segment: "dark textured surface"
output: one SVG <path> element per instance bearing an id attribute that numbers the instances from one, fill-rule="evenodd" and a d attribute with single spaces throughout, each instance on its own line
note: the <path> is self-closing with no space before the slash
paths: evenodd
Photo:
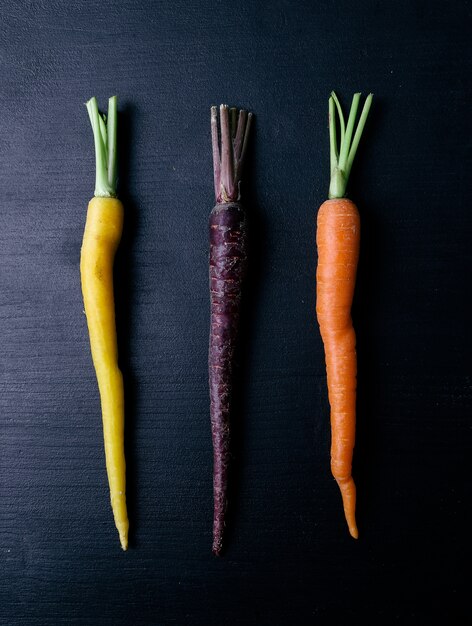
<path id="1" fill-rule="evenodd" d="M 470 203 L 471 6 L 469 2 L 287 1 L 257 2 L 48 2 L 2 2 L 0 32 L 0 621 L 6 625 L 285 624 L 430 624 L 435 617 L 449 624 L 465 624 L 466 553 L 470 543 L 471 353 L 472 213 Z M 335 87 L 346 106 L 353 90 L 374 91 L 375 99 L 350 188 L 362 216 L 362 245 L 354 310 L 359 355 L 358 440 L 353 467 L 358 493 L 359 542 L 352 541 L 345 527 L 338 489 L 330 474 L 328 408 L 322 346 L 315 315 L 315 212 L 328 190 L 327 95 Z M 209 313 L 208 282 L 208 217 L 213 201 L 209 105 L 225 101 L 256 112 L 245 188 L 251 251 L 241 359 L 242 375 L 236 443 L 236 496 L 226 557 L 217 560 L 211 555 L 212 459 L 207 376 Z M 101 104 L 115 91 L 120 97 L 121 190 L 126 209 L 125 233 L 117 261 L 120 356 L 127 387 L 127 442 L 131 548 L 125 555 L 119 548 L 108 499 L 97 389 L 90 356 L 79 283 L 79 252 L 88 201 L 93 191 L 92 135 L 83 102 L 95 93 Z"/>

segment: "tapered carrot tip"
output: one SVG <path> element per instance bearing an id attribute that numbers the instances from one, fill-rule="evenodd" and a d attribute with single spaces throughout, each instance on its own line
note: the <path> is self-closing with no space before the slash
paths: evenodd
<path id="1" fill-rule="evenodd" d="M 356 525 L 352 526 L 349 526 L 349 530 L 350 534 L 354 539 L 358 539 L 358 530 Z"/>
<path id="2" fill-rule="evenodd" d="M 359 535 L 359 534 L 354 514 L 348 516 L 345 510 L 345 515 L 350 535 L 355 539 L 358 539 Z"/>
<path id="3" fill-rule="evenodd" d="M 356 495 L 356 489 L 355 484 L 352 478 L 345 481 L 336 480 L 341 492 L 343 503 L 344 512 L 350 535 L 357 540 L 359 535 L 355 517 Z"/>
<path id="4" fill-rule="evenodd" d="M 122 548 L 125 552 L 128 548 L 128 534 L 127 530 L 119 530 L 119 534 L 120 542 Z"/>
<path id="5" fill-rule="evenodd" d="M 120 537 L 120 543 L 122 548 L 126 551 L 128 548 L 128 530 L 129 526 L 128 521 L 127 519 L 124 523 L 121 519 L 116 526 L 118 533 Z"/>
<path id="6" fill-rule="evenodd" d="M 212 551 L 215 556 L 221 556 L 223 545 L 223 534 L 221 524 L 215 523 L 216 528 L 214 532 Z"/>

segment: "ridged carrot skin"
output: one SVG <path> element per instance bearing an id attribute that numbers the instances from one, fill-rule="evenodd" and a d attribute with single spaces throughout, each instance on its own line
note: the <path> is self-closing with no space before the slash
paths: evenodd
<path id="1" fill-rule="evenodd" d="M 360 244 L 360 221 L 358 209 L 353 202 L 345 198 L 347 184 L 360 140 L 372 102 L 372 93 L 367 96 L 355 130 L 355 125 L 361 93 L 354 94 L 347 125 L 337 95 L 332 91 L 329 104 L 330 165 L 331 173 L 328 200 L 322 204 L 318 212 L 316 238 L 318 253 L 316 310 L 325 352 L 328 394 L 331 411 L 331 470 L 341 492 L 345 516 L 351 536 L 358 539 L 358 531 L 355 514 L 356 508 L 356 489 L 352 474 L 352 464 L 355 441 L 357 368 L 356 337 L 351 318 L 351 309 L 354 293 Z"/>
<path id="2" fill-rule="evenodd" d="M 222 554 L 226 516 L 229 468 L 230 462 L 230 431 L 234 358 L 237 343 L 243 283 L 247 262 L 246 216 L 240 201 L 240 184 L 252 115 L 246 111 L 220 105 L 220 134 L 218 130 L 218 107 L 211 107 L 211 126 L 214 178 L 216 205 L 210 213 L 209 224 L 210 251 L 209 260 L 210 304 L 211 309 L 209 355 L 210 412 L 214 460 L 213 475 L 214 508 L 213 515 L 213 539 L 212 550 L 215 555 Z"/>
<path id="3" fill-rule="evenodd" d="M 209 362 L 210 410 L 214 456 L 213 490 L 214 494 L 213 551 L 217 555 L 222 551 L 227 499 L 228 471 L 230 458 L 230 422 L 234 353 L 237 345 L 242 289 L 247 262 L 246 223 L 245 212 L 239 202 L 216 204 L 210 215 L 210 296 L 211 308 Z"/>
<path id="4" fill-rule="evenodd" d="M 325 351 L 328 393 L 331 410 L 331 471 L 341 490 L 345 515 L 351 535 L 357 539 L 358 533 L 355 516 L 356 488 L 351 474 L 355 435 L 356 409 L 356 377 L 357 373 L 356 338 L 351 317 L 351 308 L 354 292 L 359 253 L 360 233 L 360 219 L 356 205 L 348 199 L 332 199 L 323 203 L 318 211 L 317 226 L 318 265 L 316 274 L 317 286 L 317 297 L 316 310 Z"/>
<path id="5" fill-rule="evenodd" d="M 96 98 L 91 98 L 86 104 L 93 131 L 96 161 L 95 197 L 89 202 L 82 246 L 80 265 L 81 283 L 93 362 L 97 378 L 101 402 L 104 441 L 107 471 L 112 509 L 122 548 L 127 551 L 129 526 L 126 503 L 126 470 L 124 448 L 124 395 L 123 378 L 118 365 L 118 355 L 113 284 L 113 266 L 116 251 L 122 235 L 124 214 L 123 204 L 117 199 L 117 167 L 116 150 L 117 128 L 117 97 L 109 98 L 107 116 L 100 114 Z"/>
<path id="6" fill-rule="evenodd" d="M 100 392 L 106 463 L 112 509 L 122 548 L 126 551 L 128 544 L 128 530 L 129 526 L 126 503 L 126 469 L 124 450 L 124 399 L 123 378 L 118 366 L 118 356 L 113 287 L 113 264 L 116 251 L 121 238 L 123 223 L 123 204 L 116 198 L 95 197 L 89 203 L 81 253 L 80 269 L 83 298 L 89 333 L 92 356 Z"/>

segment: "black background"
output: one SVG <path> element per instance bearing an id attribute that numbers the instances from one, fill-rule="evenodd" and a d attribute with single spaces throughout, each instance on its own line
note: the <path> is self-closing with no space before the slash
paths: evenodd
<path id="1" fill-rule="evenodd" d="M 471 110 L 470 2 L 346 1 L 194 2 L 14 2 L 2 2 L 0 34 L 0 618 L 4 624 L 395 624 L 466 623 L 465 597 L 470 463 L 472 215 L 470 204 Z M 358 490 L 359 541 L 348 537 L 338 490 L 329 472 L 329 420 L 323 352 L 315 315 L 316 211 L 328 192 L 327 102 L 330 89 L 336 89 L 346 109 L 355 90 L 376 94 L 353 174 L 350 195 L 359 205 L 362 223 L 362 249 L 353 314 L 358 334 L 359 379 L 357 440 L 354 469 Z M 208 106 L 222 102 L 246 107 L 256 114 L 244 192 L 251 219 L 251 270 L 246 295 L 234 439 L 235 471 L 228 548 L 222 560 L 211 556 L 212 463 L 207 382 L 208 302 L 208 214 L 214 204 Z M 126 380 L 128 485 L 132 548 L 122 553 L 109 506 L 97 389 L 90 354 L 79 281 L 79 253 L 87 205 L 94 185 L 93 141 L 84 102 L 96 94 L 102 107 L 111 94 L 119 94 L 121 194 L 126 206 L 125 233 L 117 263 L 117 308 L 121 361 Z"/>

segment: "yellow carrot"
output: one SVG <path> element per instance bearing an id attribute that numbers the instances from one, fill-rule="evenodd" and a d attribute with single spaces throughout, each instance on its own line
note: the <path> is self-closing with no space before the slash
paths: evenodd
<path id="1" fill-rule="evenodd" d="M 90 339 L 91 351 L 100 393 L 107 472 L 113 513 L 123 550 L 127 550 L 129 524 L 127 515 L 124 443 L 124 399 L 123 378 L 118 366 L 118 356 L 113 289 L 113 264 L 116 251 L 121 238 L 123 223 L 123 205 L 116 197 L 116 96 L 109 99 L 108 120 L 98 112 L 97 100 L 93 98 L 86 104 L 94 134 L 96 161 L 96 180 L 95 197 L 89 202 L 81 253 L 80 269 L 83 297 Z"/>

